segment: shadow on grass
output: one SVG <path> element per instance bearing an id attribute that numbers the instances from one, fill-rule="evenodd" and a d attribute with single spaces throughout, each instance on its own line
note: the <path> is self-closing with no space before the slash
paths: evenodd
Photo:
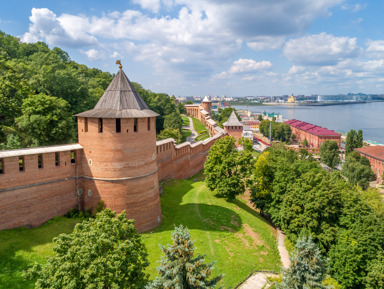
<path id="1" fill-rule="evenodd" d="M 27 280 L 23 277 L 22 273 L 33 265 L 35 261 L 41 263 L 44 259 L 40 251 L 42 246 L 52 242 L 52 239 L 62 233 L 68 233 L 72 231 L 77 220 L 72 219 L 73 223 L 63 218 L 56 220 L 51 220 L 41 226 L 32 229 L 20 228 L 0 231 L 0 289 L 11 288 L 34 288 L 35 280 Z"/>
<path id="2" fill-rule="evenodd" d="M 233 210 L 215 204 L 205 203 L 200 203 L 197 194 L 204 193 L 199 191 L 201 184 L 192 180 L 200 181 L 204 178 L 201 173 L 196 175 L 188 180 L 181 180 L 173 181 L 164 187 L 164 191 L 161 197 L 161 204 L 163 217 L 161 225 L 153 231 L 158 232 L 173 230 L 175 226 L 182 224 L 186 226 L 190 229 L 206 230 L 213 231 L 230 231 L 232 232 L 240 230 L 242 225 L 242 221 L 239 215 Z M 195 190 L 194 195 L 189 196 L 190 200 L 186 202 L 184 199 L 186 195 L 191 190 Z"/>

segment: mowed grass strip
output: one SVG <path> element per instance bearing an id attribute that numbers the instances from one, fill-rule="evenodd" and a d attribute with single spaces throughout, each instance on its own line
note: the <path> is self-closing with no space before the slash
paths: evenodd
<path id="1" fill-rule="evenodd" d="M 160 226 L 151 232 L 142 235 L 149 253 L 150 265 L 148 269 L 152 280 L 157 274 L 156 268 L 162 256 L 159 244 L 166 245 L 171 243 L 171 234 L 175 226 L 182 224 L 190 229 L 192 240 L 195 240 L 196 254 L 205 254 L 207 262 L 216 261 L 213 275 L 225 274 L 220 286 L 227 288 L 232 288 L 241 282 L 254 270 L 270 270 L 279 271 L 280 265 L 280 259 L 277 248 L 275 229 L 256 212 L 247 206 L 244 201 L 239 198 L 229 203 L 224 199 L 215 197 L 213 192 L 210 192 L 203 181 L 194 182 L 191 178 L 190 180 L 174 180 L 165 186 L 161 196 L 162 212 L 162 222 Z"/>
<path id="2" fill-rule="evenodd" d="M 199 119 L 192 117 L 193 125 L 196 131 L 199 132 L 205 131 L 209 132 L 208 131 L 204 125 Z"/>
<path id="3" fill-rule="evenodd" d="M 76 223 L 80 221 L 79 219 L 70 219 L 63 217 L 58 218 L 54 218 L 38 228 L 28 229 L 23 227 L 10 230 L 6 230 L 0 231 L 0 289 L 19 288 L 25 289 L 28 288 L 34 288 L 34 282 L 26 280 L 22 275 L 22 272 L 30 267 L 36 262 L 42 264 L 46 264 L 46 258 L 53 254 L 52 250 L 53 246 L 52 239 L 62 233 L 71 233 Z"/>

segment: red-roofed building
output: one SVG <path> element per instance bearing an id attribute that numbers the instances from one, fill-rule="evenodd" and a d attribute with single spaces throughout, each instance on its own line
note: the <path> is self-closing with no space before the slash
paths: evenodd
<path id="1" fill-rule="evenodd" d="M 303 142 L 306 138 L 311 148 L 319 148 L 325 140 L 333 141 L 337 141 L 340 148 L 341 139 L 341 135 L 332 130 L 297 120 L 293 119 L 285 122 L 286 124 L 290 125 L 293 134 L 295 135 L 298 142 Z"/>
<path id="2" fill-rule="evenodd" d="M 376 175 L 379 182 L 383 182 L 382 175 L 384 171 L 384 146 L 369 146 L 371 147 L 366 147 L 358 148 L 354 149 L 357 151 L 363 156 L 367 157 L 371 165 L 371 167 L 373 171 Z"/>

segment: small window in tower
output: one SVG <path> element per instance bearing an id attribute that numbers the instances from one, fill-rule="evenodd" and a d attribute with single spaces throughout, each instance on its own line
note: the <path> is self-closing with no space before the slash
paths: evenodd
<path id="1" fill-rule="evenodd" d="M 103 131 L 103 120 L 104 119 L 100 118 L 98 120 L 98 125 L 99 133 L 102 133 Z"/>
<path id="2" fill-rule="evenodd" d="M 0 174 L 4 174 L 4 160 L 2 159 L 0 159 Z"/>
<path id="3" fill-rule="evenodd" d="M 116 133 L 121 133 L 121 120 L 122 119 L 118 118 L 116 120 Z"/>
<path id="4" fill-rule="evenodd" d="M 74 164 L 76 163 L 76 152 L 75 151 L 71 151 L 70 154 L 71 159 L 71 163 Z"/>
<path id="5" fill-rule="evenodd" d="M 23 172 L 25 168 L 24 165 L 24 157 L 19 157 L 19 171 L 22 172 Z"/>
<path id="6" fill-rule="evenodd" d="M 150 130 L 150 118 L 148 118 L 147 126 L 148 130 L 149 132 Z"/>
<path id="7" fill-rule="evenodd" d="M 57 152 L 55 154 L 55 165 L 58 166 L 60 165 L 60 154 L 61 153 Z"/>
<path id="8" fill-rule="evenodd" d="M 134 120 L 134 132 L 137 132 L 138 130 L 138 120 L 136 117 Z"/>
<path id="9" fill-rule="evenodd" d="M 84 132 L 88 132 L 88 118 L 84 118 Z"/>
<path id="10" fill-rule="evenodd" d="M 43 168 L 43 156 L 44 155 L 40 154 L 38 156 L 38 168 L 41 169 Z"/>

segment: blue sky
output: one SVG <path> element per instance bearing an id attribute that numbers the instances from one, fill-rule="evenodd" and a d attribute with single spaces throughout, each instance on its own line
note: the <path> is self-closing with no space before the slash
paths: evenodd
<path id="1" fill-rule="evenodd" d="M 195 95 L 226 95 L 230 96 L 300 94 L 333 94 L 355 92 L 384 93 L 384 23 L 383 19 L 384 1 L 314 0 L 145 0 L 92 1 L 46 0 L 40 1 L 21 0 L 3 3 L 0 12 L 0 30 L 20 38 L 26 42 L 44 41 L 52 47 L 57 46 L 68 52 L 74 61 L 112 72 L 117 72 L 116 59 L 121 59 L 125 71 L 129 78 L 156 92 L 164 92 L 174 96 Z"/>

